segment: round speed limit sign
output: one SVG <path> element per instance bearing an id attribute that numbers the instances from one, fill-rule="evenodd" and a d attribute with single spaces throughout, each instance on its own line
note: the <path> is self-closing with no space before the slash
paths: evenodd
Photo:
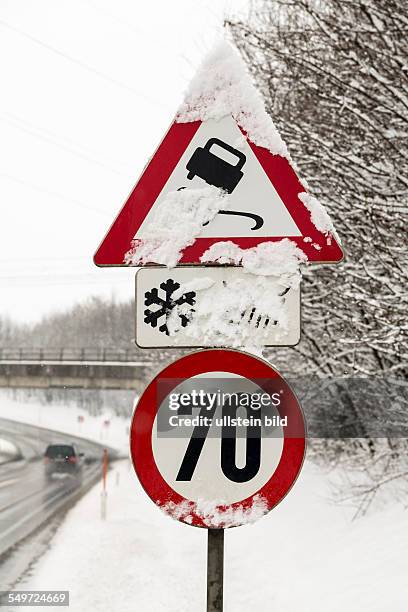
<path id="1" fill-rule="evenodd" d="M 211 528 L 228 528 L 255 521 L 281 501 L 293 485 L 302 467 L 305 450 L 305 426 L 303 414 L 296 396 L 281 375 L 266 361 L 243 352 L 230 349 L 212 349 L 199 351 L 181 358 L 167 367 L 153 379 L 141 397 L 133 416 L 130 438 L 132 460 L 138 477 L 146 492 L 157 505 L 174 518 L 195 526 Z"/>

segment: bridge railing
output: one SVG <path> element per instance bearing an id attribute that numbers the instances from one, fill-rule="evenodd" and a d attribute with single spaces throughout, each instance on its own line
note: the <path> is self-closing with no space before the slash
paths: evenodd
<path id="1" fill-rule="evenodd" d="M 70 361 L 77 361 L 84 362 L 88 361 L 105 362 L 136 362 L 149 363 L 151 360 L 148 355 L 144 356 L 132 349 L 102 348 L 85 347 L 83 348 L 72 348 L 68 347 L 58 348 L 28 348 L 0 347 L 0 362 L 11 361 L 59 361 L 63 362 Z"/>

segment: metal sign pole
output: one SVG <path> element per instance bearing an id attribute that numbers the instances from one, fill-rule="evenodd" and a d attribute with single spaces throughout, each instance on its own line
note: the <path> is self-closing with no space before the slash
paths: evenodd
<path id="1" fill-rule="evenodd" d="M 154 378 L 140 397 L 131 421 L 130 448 L 133 465 L 141 484 L 153 502 L 172 518 L 189 525 L 202 528 L 202 536 L 208 538 L 207 559 L 207 612 L 223 612 L 224 530 L 248 523 L 248 513 L 261 497 L 263 504 L 263 514 L 273 509 L 285 496 L 295 481 L 302 468 L 306 446 L 304 418 L 299 402 L 285 379 L 264 359 L 237 350 L 213 348 L 186 355 L 166 367 Z M 241 406 L 251 405 L 257 399 L 253 393 L 253 381 L 264 381 L 261 388 L 270 399 L 266 403 L 271 406 L 276 405 L 278 414 L 265 423 L 269 429 L 280 428 L 283 436 L 279 439 L 263 433 L 262 422 L 247 427 L 247 455 L 244 466 L 236 461 L 236 426 L 232 424 L 231 412 L 222 409 L 222 418 L 213 420 L 215 412 L 231 395 L 231 380 L 245 399 Z M 165 403 L 166 410 L 179 410 L 179 425 L 190 427 L 188 444 L 169 444 L 170 438 L 163 436 L 157 422 L 177 427 L 174 417 L 161 410 Z M 199 405 L 208 417 L 195 420 L 186 419 L 186 398 L 190 407 Z M 218 438 L 206 442 L 212 425 L 221 429 Z M 220 372 L 228 372 L 226 382 L 208 376 L 216 376 Z M 210 401 L 204 403 L 201 397 L 216 398 L 209 412 Z M 214 499 L 223 500 L 227 497 L 238 501 L 214 503 Z M 275 459 L 278 450 L 281 456 L 277 466 Z M 248 481 L 251 485 L 252 495 L 248 495 Z M 252 406 L 256 413 L 261 402 Z M 167 403 L 161 400 L 164 395 L 170 399 Z M 218 453 L 211 442 L 215 442 L 219 449 Z M 182 499 L 179 483 L 183 482 Z M 217 389 L 215 395 L 208 390 Z M 269 479 L 265 482 L 265 472 Z"/>
<path id="2" fill-rule="evenodd" d="M 207 612 L 223 612 L 223 581 L 224 559 L 224 529 L 208 529 L 207 575 Z"/>

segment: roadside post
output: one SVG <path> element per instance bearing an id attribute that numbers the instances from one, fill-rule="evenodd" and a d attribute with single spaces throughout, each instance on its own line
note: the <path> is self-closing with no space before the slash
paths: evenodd
<path id="1" fill-rule="evenodd" d="M 102 520 L 106 520 L 107 516 L 107 492 L 106 485 L 108 466 L 108 452 L 106 448 L 103 450 L 102 463 L 102 481 L 101 504 L 101 516 Z"/>
<path id="2" fill-rule="evenodd" d="M 83 415 L 81 414 L 80 413 L 77 417 L 78 429 L 79 432 L 81 432 L 84 421 L 85 420 Z"/>
<path id="3" fill-rule="evenodd" d="M 130 451 L 135 472 L 148 497 L 167 515 L 190 526 L 207 529 L 207 612 L 223 611 L 224 530 L 255 522 L 274 508 L 288 494 L 302 469 L 306 445 L 306 427 L 302 410 L 293 390 L 276 368 L 260 355 L 264 347 L 295 346 L 301 337 L 300 264 L 339 263 L 344 256 L 328 214 L 297 176 L 285 146 L 239 56 L 226 42 L 213 52 L 199 70 L 171 126 L 94 255 L 94 263 L 99 267 L 128 266 L 141 267 L 136 276 L 135 342 L 141 349 L 186 348 L 201 349 L 173 361 L 154 377 L 140 397 L 133 414 L 130 432 Z"/>

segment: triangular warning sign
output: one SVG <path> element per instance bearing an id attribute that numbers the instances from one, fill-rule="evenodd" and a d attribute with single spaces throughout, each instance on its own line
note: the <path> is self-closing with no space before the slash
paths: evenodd
<path id="1" fill-rule="evenodd" d="M 222 53 L 214 54 L 204 66 L 193 82 L 193 91 L 149 163 L 95 255 L 94 260 L 98 266 L 121 266 L 130 264 L 128 254 L 134 246 L 140 244 L 154 233 L 155 212 L 160 205 L 165 206 L 168 195 L 183 190 L 196 190 L 211 185 L 222 190 L 228 199 L 228 207 L 219 210 L 209 222 L 203 224 L 194 242 L 183 249 L 179 264 L 198 264 L 205 251 L 216 242 L 230 240 L 242 248 L 253 247 L 263 242 L 274 242 L 288 238 L 300 248 L 311 262 L 338 262 L 343 256 L 326 212 L 317 201 L 306 193 L 288 159 L 284 145 L 258 97 L 254 100 L 254 88 L 235 53 L 229 48 L 223 47 Z M 220 112 L 219 100 L 222 96 L 223 106 Z M 230 110 L 224 102 L 230 98 Z M 200 78 L 205 85 L 200 92 Z M 152 260 L 144 263 L 163 263 Z"/>

